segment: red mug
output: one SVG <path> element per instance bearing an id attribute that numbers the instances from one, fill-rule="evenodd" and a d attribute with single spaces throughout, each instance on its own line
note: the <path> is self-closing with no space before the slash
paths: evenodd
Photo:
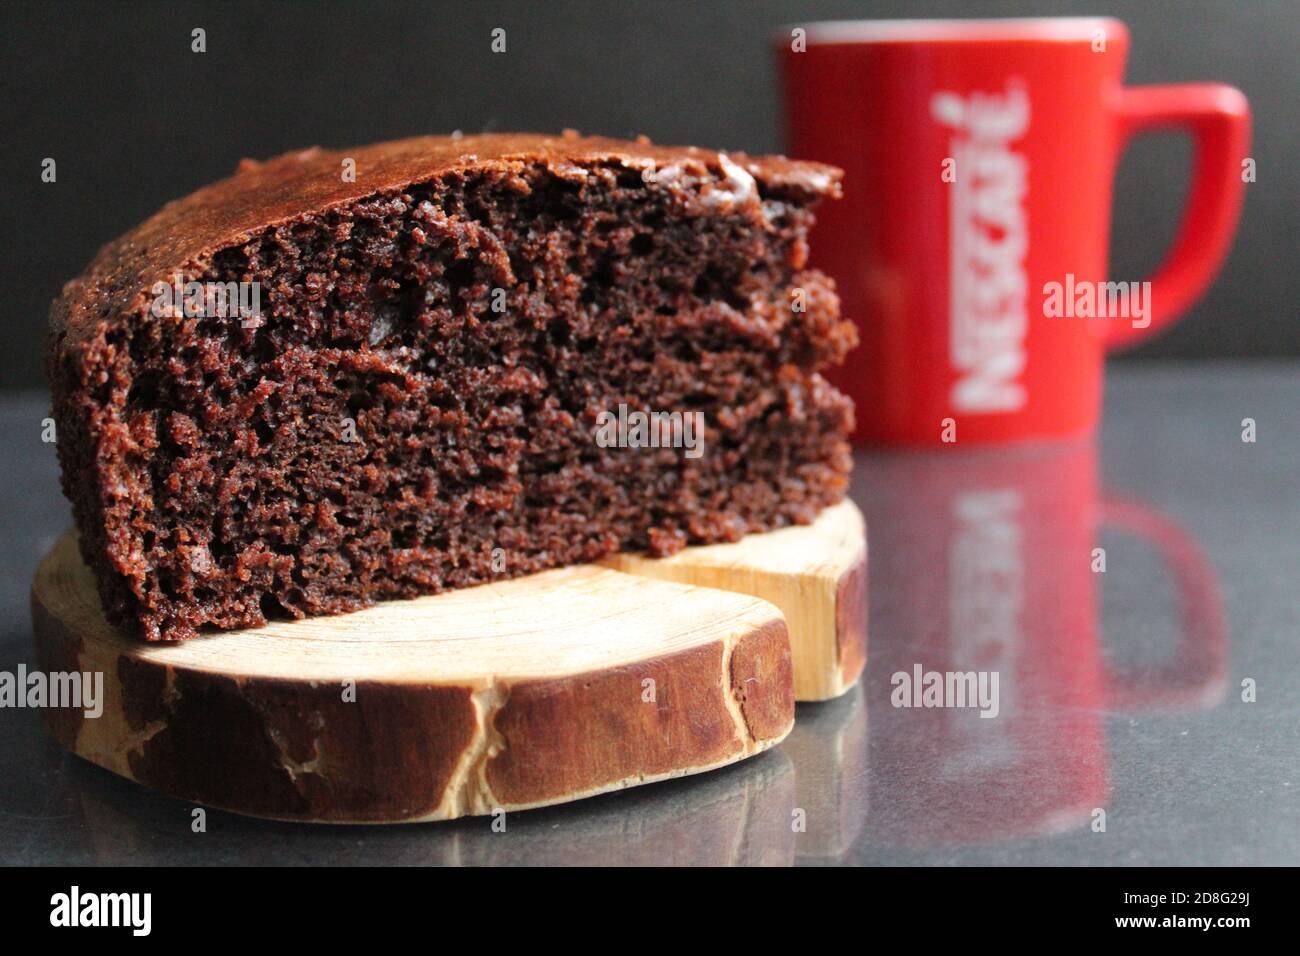
<path id="1" fill-rule="evenodd" d="M 833 378 L 857 402 L 857 441 L 893 445 L 991 443 L 1092 433 L 1100 413 L 1103 355 L 1172 323 L 1204 292 L 1227 254 L 1243 197 L 1250 124 L 1249 106 L 1239 90 L 1218 84 L 1123 87 L 1122 78 L 1130 39 L 1123 23 L 1108 17 L 971 21 L 894 21 L 809 24 L 779 36 L 790 153 L 845 169 L 844 199 L 823 207 L 812 241 L 814 262 L 837 279 L 846 314 L 857 321 L 862 343 Z M 1112 180 L 1123 147 L 1135 134 L 1159 128 L 1183 129 L 1194 139 L 1195 159 L 1185 214 L 1166 259 L 1149 281 L 1106 281 Z"/>

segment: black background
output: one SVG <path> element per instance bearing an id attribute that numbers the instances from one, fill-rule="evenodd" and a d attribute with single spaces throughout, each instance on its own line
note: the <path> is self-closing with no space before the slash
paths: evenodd
<path id="1" fill-rule="evenodd" d="M 566 905 L 568 895 L 539 892 L 540 875 L 523 868 L 485 868 L 447 873 L 371 867 L 358 874 L 297 866 L 291 874 L 275 868 L 99 868 L 88 870 L 55 867 L 5 871 L 0 917 L 27 937 L 104 946 L 177 945 L 201 939 L 209 946 L 291 939 L 298 945 L 373 949 L 380 934 L 430 934 L 434 920 L 466 915 L 489 919 L 494 943 L 527 945 L 570 938 L 578 921 L 594 927 L 593 914 L 627 913 L 629 896 L 655 890 L 662 880 L 646 874 L 569 870 L 565 878 L 576 905 Z M 782 911 L 799 913 L 832 908 L 850 913 L 869 892 L 873 922 L 881 931 L 927 944 L 962 943 L 997 932 L 1023 943 L 1040 940 L 1042 924 L 1066 926 L 1072 940 L 1166 937 L 1178 943 L 1213 940 L 1222 951 L 1260 937 L 1249 934 L 1273 926 L 1274 939 L 1284 924 L 1291 872 L 1283 869 L 1206 867 L 1194 872 L 1172 868 L 1000 869 L 994 880 L 977 868 L 898 868 L 868 889 L 837 874 L 768 869 L 735 876 L 674 870 L 674 893 L 704 896 L 742 912 L 757 892 L 779 898 Z M 51 928 L 52 896 L 76 885 L 80 893 L 151 893 L 151 934 L 134 938 L 129 928 Z M 1250 927 L 1170 930 L 1116 927 L 1115 917 L 1249 917 Z M 1124 902 L 1126 896 L 1176 893 L 1249 893 L 1249 905 L 1148 905 Z M 734 943 L 739 932 L 754 935 L 765 923 L 744 927 L 699 924 L 691 930 L 701 944 Z M 657 916 L 644 917 L 647 935 L 660 938 L 674 925 Z M 342 897 L 345 905 L 329 912 L 329 902 Z"/>
<path id="2" fill-rule="evenodd" d="M 343 146 L 429 132 L 574 129 L 617 136 L 645 133 L 656 140 L 759 152 L 780 150 L 783 141 L 769 39 L 778 25 L 832 18 L 1115 14 L 1128 22 L 1133 36 L 1129 83 L 1223 80 L 1244 89 L 1254 108 L 1258 181 L 1250 185 L 1237 243 L 1217 284 L 1181 325 L 1130 354 L 1147 357 L 1300 355 L 1298 235 L 1300 126 L 1300 4 L 1293 0 L 1163 0 L 1141 3 L 990 0 L 849 3 L 845 0 L 685 0 L 416 3 L 7 3 L 0 13 L 0 120 L 5 208 L 0 276 L 0 388 L 38 387 L 48 305 L 63 281 L 80 272 L 98 248 L 172 199 L 232 172 L 240 156 L 265 157 L 305 145 Z M 1189 146 L 1172 134 L 1136 143 L 1119 167 L 1112 247 L 1113 274 L 1136 277 L 1152 270 L 1171 239 L 1185 186 Z M 491 30 L 507 29 L 507 53 L 490 52 Z M 57 183 L 40 182 L 41 160 L 57 159 Z M 207 30 L 207 53 L 190 52 L 192 28 Z"/>

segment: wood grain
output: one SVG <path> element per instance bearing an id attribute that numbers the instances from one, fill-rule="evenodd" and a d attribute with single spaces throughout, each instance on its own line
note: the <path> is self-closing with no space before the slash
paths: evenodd
<path id="1" fill-rule="evenodd" d="M 742 593 L 767 600 L 781 609 L 790 631 L 797 701 L 820 701 L 840 696 L 856 683 L 865 665 L 867 630 L 867 541 L 864 517 L 852 501 L 847 500 L 822 511 L 813 525 L 792 527 L 745 537 L 737 543 L 691 547 L 663 560 L 630 553 L 613 555 L 602 561 L 605 566 L 637 575 Z"/>
<path id="2" fill-rule="evenodd" d="M 278 819 L 327 822 L 414 822 L 546 805 L 722 766 L 769 748 L 789 733 L 794 717 L 793 674 L 786 624 L 776 606 L 752 596 L 635 576 L 598 566 L 575 567 L 411 601 L 393 602 L 351 614 L 222 633 L 173 645 L 140 643 L 106 624 L 92 580 L 69 533 L 38 568 L 31 595 L 38 656 L 43 670 L 103 672 L 106 697 L 102 716 L 90 719 L 77 710 L 45 710 L 50 731 L 67 749 L 118 774 L 197 804 Z"/>

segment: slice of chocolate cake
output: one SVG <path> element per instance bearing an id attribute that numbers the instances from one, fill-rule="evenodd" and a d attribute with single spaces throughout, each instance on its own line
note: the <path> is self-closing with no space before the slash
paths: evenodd
<path id="1" fill-rule="evenodd" d="M 72 500 L 81 547 L 112 621 L 154 639 L 189 639 L 201 628 L 261 625 L 269 617 L 327 614 L 589 560 L 626 547 L 660 553 L 810 519 L 847 490 L 851 405 L 817 374 L 855 342 L 827 277 L 805 268 L 812 206 L 838 191 L 838 171 L 822 165 L 564 134 L 421 138 L 335 152 L 314 149 L 242 166 L 235 176 L 174 203 L 106 248 L 53 305 L 49 365 L 65 494 Z"/>

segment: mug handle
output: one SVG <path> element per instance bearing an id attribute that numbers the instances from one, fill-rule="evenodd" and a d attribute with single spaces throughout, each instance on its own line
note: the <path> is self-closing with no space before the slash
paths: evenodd
<path id="1" fill-rule="evenodd" d="M 1228 690 L 1227 627 L 1214 568 L 1193 537 L 1169 518 L 1146 505 L 1130 499 L 1106 495 L 1101 502 L 1101 520 L 1149 543 L 1163 558 L 1171 572 L 1178 593 L 1182 623 L 1182 642 L 1168 666 L 1142 678 L 1133 677 L 1106 669 L 1105 681 L 1107 706 L 1127 712 L 1196 710 L 1216 704 Z"/>
<path id="2" fill-rule="evenodd" d="M 1183 129 L 1193 138 L 1194 160 L 1186 210 L 1171 248 L 1151 279 L 1146 325 L 1134 326 L 1130 319 L 1113 319 L 1106 323 L 1102 336 L 1106 350 L 1122 348 L 1173 322 L 1202 295 L 1216 274 L 1230 246 L 1244 196 L 1243 162 L 1249 149 L 1251 114 L 1245 95 L 1235 88 L 1224 84 L 1207 83 L 1127 87 L 1120 90 L 1113 112 L 1117 127 L 1117 153 L 1137 134 L 1162 127 Z"/>

